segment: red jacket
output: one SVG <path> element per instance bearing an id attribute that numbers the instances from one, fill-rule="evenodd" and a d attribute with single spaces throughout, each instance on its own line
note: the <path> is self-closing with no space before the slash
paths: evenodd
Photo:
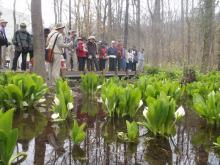
<path id="1" fill-rule="evenodd" d="M 87 53 L 84 42 L 82 41 L 78 41 L 76 51 L 77 57 L 86 57 L 87 55 Z"/>
<path id="2" fill-rule="evenodd" d="M 101 47 L 99 51 L 99 57 L 100 59 L 104 59 L 107 55 L 107 49 L 105 47 Z"/>

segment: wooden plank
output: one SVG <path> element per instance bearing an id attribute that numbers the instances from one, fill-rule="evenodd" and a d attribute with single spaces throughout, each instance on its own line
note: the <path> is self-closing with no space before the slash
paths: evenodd
<path id="1" fill-rule="evenodd" d="M 126 71 L 113 72 L 107 71 L 109 72 L 93 72 L 96 73 L 98 75 L 108 77 L 112 77 L 116 76 L 121 77 L 131 77 L 136 75 L 136 72 L 124 72 Z M 68 78 L 75 79 L 79 79 L 82 77 L 80 76 L 89 72 L 70 71 L 65 71 L 62 73 L 63 77 Z"/>

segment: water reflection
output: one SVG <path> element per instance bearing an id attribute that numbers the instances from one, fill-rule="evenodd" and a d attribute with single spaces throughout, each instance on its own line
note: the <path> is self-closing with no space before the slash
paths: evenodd
<path id="1" fill-rule="evenodd" d="M 151 138 L 148 140 L 147 140 L 145 144 L 146 144 L 145 157 L 145 161 L 149 163 L 149 165 L 171 165 L 172 163 L 172 152 L 170 144 L 168 139 L 159 137 L 155 137 L 157 138 Z"/>
<path id="2" fill-rule="evenodd" d="M 219 152 L 213 149 L 213 143 L 220 134 L 220 132 L 213 129 L 201 127 L 201 123 L 197 121 L 193 113 L 189 113 L 183 122 L 178 125 L 176 134 L 171 140 L 158 137 L 159 138 L 152 138 L 149 134 L 142 136 L 148 131 L 144 128 L 139 128 L 140 137 L 138 144 L 124 143 L 117 138 L 117 132 L 126 132 L 126 125 L 125 120 L 121 120 L 107 118 L 105 113 L 102 108 L 102 105 L 93 100 L 87 99 L 83 96 L 76 99 L 73 115 L 65 122 L 61 123 L 54 123 L 48 122 L 46 116 L 36 111 L 34 113 L 27 116 L 19 115 L 15 117 L 14 126 L 19 128 L 19 136 L 17 151 L 27 151 L 28 155 L 28 159 L 21 164 L 28 165 L 32 164 L 39 165 L 47 164 L 62 165 L 70 164 L 69 165 L 117 165 L 125 164 L 129 165 L 133 164 L 166 165 L 174 164 L 178 165 L 187 164 L 218 164 L 219 160 L 218 156 Z M 73 144 L 70 137 L 70 130 L 72 126 L 72 116 L 76 117 L 79 123 L 85 122 L 87 124 L 85 141 L 78 145 Z"/>

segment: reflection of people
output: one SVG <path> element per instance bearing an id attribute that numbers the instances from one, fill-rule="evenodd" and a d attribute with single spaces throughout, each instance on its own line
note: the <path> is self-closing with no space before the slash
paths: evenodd
<path id="1" fill-rule="evenodd" d="M 3 19 L 0 19 L 0 68 L 3 68 L 4 64 L 4 56 L 3 58 L 4 54 L 2 52 L 2 47 L 4 46 L 8 47 L 9 44 L 6 36 L 5 29 L 6 26 L 8 22 Z"/>
<path id="2" fill-rule="evenodd" d="M 63 48 L 67 48 L 72 46 L 73 44 L 72 40 L 70 43 L 65 44 L 64 42 L 63 33 L 64 35 L 64 30 L 65 26 L 61 25 L 63 24 L 58 23 L 55 28 L 55 30 L 51 31 L 49 35 L 48 34 L 47 43 L 47 49 L 51 49 L 54 48 L 53 51 L 54 55 L 53 62 L 50 63 L 49 68 L 49 80 L 51 85 L 55 85 L 55 81 L 60 78 L 61 61 L 62 57 L 64 52 L 63 53 Z"/>
<path id="3" fill-rule="evenodd" d="M 12 70 L 16 71 L 17 67 L 18 57 L 19 59 L 20 54 L 22 54 L 22 57 L 21 70 L 25 71 L 26 69 L 27 58 L 27 54 L 29 51 L 31 43 L 31 37 L 29 33 L 28 33 L 26 29 L 26 25 L 25 23 L 21 23 L 20 26 L 20 30 L 16 31 L 13 38 L 13 43 L 15 46 L 15 50 L 13 62 L 12 66 Z"/>

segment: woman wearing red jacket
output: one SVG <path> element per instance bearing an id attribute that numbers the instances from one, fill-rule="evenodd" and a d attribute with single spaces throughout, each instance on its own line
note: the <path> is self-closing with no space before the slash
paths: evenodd
<path id="1" fill-rule="evenodd" d="M 78 41 L 76 51 L 77 56 L 79 65 L 79 68 L 78 66 L 79 71 L 84 71 L 85 67 L 85 64 L 87 56 L 87 51 L 88 53 L 86 46 L 86 45 L 82 38 L 80 37 L 79 36 Z"/>
<path id="2" fill-rule="evenodd" d="M 99 54 L 99 63 L 100 69 L 101 71 L 105 70 L 105 65 L 107 57 L 107 50 L 106 45 L 102 42 L 98 52 Z"/>

